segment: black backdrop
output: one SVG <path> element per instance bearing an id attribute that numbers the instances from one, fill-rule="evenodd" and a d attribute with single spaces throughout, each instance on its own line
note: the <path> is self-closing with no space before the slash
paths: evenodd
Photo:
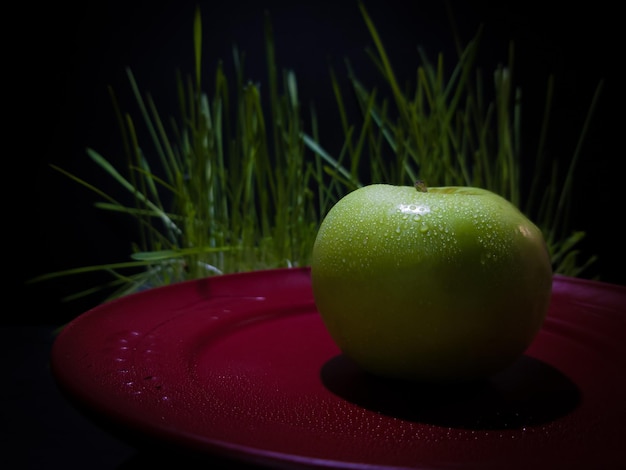
<path id="1" fill-rule="evenodd" d="M 33 276 L 66 268 L 127 260 L 134 227 L 131 221 L 92 208 L 95 196 L 50 168 L 52 162 L 102 187 L 112 189 L 107 176 L 86 157 L 85 147 L 92 147 L 115 162 L 122 148 L 107 88 L 110 84 L 120 96 L 123 106 L 132 110 L 133 100 L 123 68 L 130 66 L 143 90 L 151 92 L 163 115 L 176 113 L 175 70 L 193 72 L 192 24 L 195 1 L 97 1 L 68 5 L 51 2 L 10 9 L 5 16 L 5 26 L 14 23 L 6 41 L 5 91 L 4 160 L 4 241 L 7 302 L 2 314 L 2 322 L 60 324 L 98 303 L 98 296 L 66 304 L 60 298 L 109 278 L 97 275 L 74 277 L 32 285 L 23 282 Z M 489 74 L 498 62 L 507 62 L 509 41 L 515 41 L 516 81 L 523 91 L 526 144 L 531 153 L 542 112 L 548 74 L 556 75 L 557 94 L 549 144 L 553 159 L 569 159 L 597 84 L 604 78 L 604 87 L 576 175 L 573 228 L 588 231 L 583 255 L 598 254 L 601 259 L 582 276 L 625 285 L 623 241 L 618 229 L 625 200 L 621 191 L 623 150 L 620 108 L 615 12 L 607 8 L 608 2 L 596 2 L 583 11 L 551 8 L 550 3 L 467 1 L 450 1 L 462 40 L 470 40 L 482 22 L 485 28 L 478 65 Z M 361 77 L 376 77 L 363 48 L 372 44 L 355 1 L 257 1 L 233 0 L 222 2 L 198 2 L 203 13 L 205 77 L 211 78 L 218 58 L 229 64 L 233 44 L 246 54 L 247 78 L 263 83 L 266 76 L 263 42 L 263 11 L 268 10 L 274 26 L 279 66 L 295 70 L 303 103 L 313 100 L 323 119 L 322 138 L 332 151 L 340 145 L 328 66 L 331 62 L 340 76 L 343 58 L 349 57 Z M 399 75 L 410 79 L 418 64 L 416 45 L 423 45 L 431 58 L 442 51 L 450 64 L 454 58 L 453 39 L 444 1 L 369 1 L 364 2 L 377 26 Z"/>

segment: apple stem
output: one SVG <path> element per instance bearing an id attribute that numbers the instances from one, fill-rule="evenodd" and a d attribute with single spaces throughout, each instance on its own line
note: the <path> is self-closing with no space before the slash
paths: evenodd
<path id="1" fill-rule="evenodd" d="M 422 180 L 417 180 L 414 184 L 415 187 L 418 192 L 425 192 L 429 191 L 427 189 L 426 183 Z"/>

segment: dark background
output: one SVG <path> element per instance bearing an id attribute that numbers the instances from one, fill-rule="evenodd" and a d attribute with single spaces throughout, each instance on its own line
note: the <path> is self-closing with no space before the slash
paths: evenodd
<path id="1" fill-rule="evenodd" d="M 75 267 L 127 260 L 135 228 L 131 220 L 92 208 L 97 196 L 50 168 L 51 162 L 117 195 L 123 194 L 87 156 L 85 149 L 90 146 L 115 163 L 122 161 L 120 137 L 107 88 L 111 84 L 123 105 L 139 120 L 124 68 L 130 66 L 142 90 L 152 94 L 163 116 L 176 114 L 175 71 L 193 73 L 192 21 L 196 2 L 176 1 L 91 1 L 72 5 L 54 2 L 29 4 L 6 13 L 4 23 L 16 25 L 6 40 L 5 92 L 5 118 L 4 231 L 8 302 L 1 315 L 5 324 L 61 324 L 100 302 L 100 296 L 70 303 L 61 302 L 62 297 L 110 279 L 100 274 L 70 277 L 26 286 L 23 281 L 37 275 Z M 576 173 L 572 227 L 589 233 L 582 246 L 584 258 L 596 253 L 600 260 L 581 276 L 625 285 L 623 239 L 619 232 L 624 202 L 620 162 L 623 158 L 621 100 L 615 13 L 603 2 L 596 2 L 583 10 L 560 9 L 544 2 L 450 1 L 462 41 L 467 42 L 483 23 L 484 33 L 478 63 L 488 81 L 496 64 L 508 61 L 509 40 L 515 43 L 516 82 L 523 90 L 525 148 L 532 157 L 545 100 L 547 76 L 556 74 L 556 96 L 548 148 L 553 159 L 567 162 L 573 152 L 596 86 L 604 78 L 604 87 Z M 330 84 L 329 64 L 342 76 L 344 58 L 349 58 L 361 79 L 374 85 L 378 79 L 364 48 L 373 45 L 355 1 L 312 1 L 296 2 L 231 0 L 223 2 L 199 2 L 203 15 L 205 89 L 209 87 L 219 58 L 232 67 L 232 47 L 236 44 L 246 55 L 247 78 L 264 85 L 266 76 L 263 42 L 263 11 L 269 11 L 274 28 L 279 67 L 295 70 L 302 103 L 314 102 L 322 121 L 322 144 L 336 155 L 342 142 L 337 131 L 338 119 Z M 415 46 L 422 45 L 433 60 L 440 51 L 449 65 L 455 62 L 454 40 L 444 1 L 369 1 L 365 2 L 401 79 L 411 79 L 419 63 Z"/>

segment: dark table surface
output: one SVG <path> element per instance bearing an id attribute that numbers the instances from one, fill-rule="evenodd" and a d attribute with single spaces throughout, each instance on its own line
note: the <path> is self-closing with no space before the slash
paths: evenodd
<path id="1" fill-rule="evenodd" d="M 137 451 L 129 445 L 117 439 L 91 422 L 73 407 L 60 392 L 55 383 L 49 365 L 50 352 L 55 336 L 55 327 L 27 326 L 11 326 L 0 329 L 2 335 L 0 360 L 6 383 L 2 388 L 2 437 L 3 459 L 13 463 L 11 468 L 28 469 L 116 469 L 123 468 L 136 457 Z"/>

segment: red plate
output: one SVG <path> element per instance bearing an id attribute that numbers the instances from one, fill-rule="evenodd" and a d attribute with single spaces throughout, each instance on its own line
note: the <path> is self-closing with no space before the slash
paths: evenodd
<path id="1" fill-rule="evenodd" d="M 426 387 L 373 378 L 363 373 L 339 353 L 317 313 L 311 292 L 309 269 L 274 270 L 222 276 L 161 287 L 106 303 L 77 318 L 62 331 L 52 349 L 52 367 L 55 378 L 73 402 L 133 433 L 186 450 L 272 466 L 355 468 L 626 468 L 626 291 L 625 287 L 559 276 L 555 276 L 552 303 L 544 327 L 524 356 L 508 370 L 490 380 L 461 387 Z"/>

